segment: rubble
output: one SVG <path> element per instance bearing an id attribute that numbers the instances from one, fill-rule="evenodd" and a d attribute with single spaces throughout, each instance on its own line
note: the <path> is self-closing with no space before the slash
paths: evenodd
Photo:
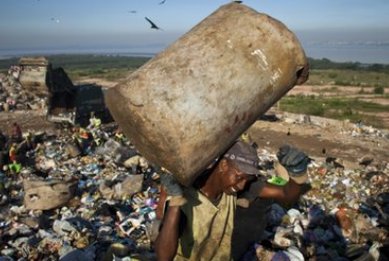
<path id="1" fill-rule="evenodd" d="M 325 162 L 316 160 L 309 166 L 309 173 L 312 189 L 302 197 L 299 203 L 287 211 L 277 204 L 273 204 L 268 213 L 268 225 L 264 234 L 268 236 L 262 241 L 257 243 L 246 255 L 244 260 L 252 260 L 256 258 L 262 260 L 387 260 L 389 256 L 387 250 L 389 246 L 388 230 L 389 226 L 389 203 L 388 199 L 389 183 L 386 182 L 389 176 L 389 169 L 380 165 L 381 169 L 374 168 L 373 173 L 371 167 L 362 165 L 356 169 L 348 169 L 336 167 Z M 271 161 L 272 154 L 260 149 L 260 159 Z M 272 175 L 273 169 L 264 170 L 263 175 Z"/>
<path id="2" fill-rule="evenodd" d="M 6 74 L 0 74 L 0 111 L 9 112 L 21 112 L 32 111 L 39 115 L 44 115 L 47 122 L 51 122 L 60 125 L 77 125 L 88 126 L 88 118 L 92 112 L 99 117 L 98 121 L 106 123 L 112 122 L 112 118 L 104 102 L 104 87 L 94 84 L 88 84 L 74 85 L 65 71 L 62 67 L 53 68 L 51 63 L 44 57 L 21 57 L 17 65 L 11 66 Z"/>
<path id="3" fill-rule="evenodd" d="M 40 140 L 32 149 L 24 152 L 32 159 L 21 162 L 22 168 L 18 175 L 7 170 L 0 172 L 2 188 L 2 208 L 0 214 L 0 250 L 2 257 L 17 261 L 21 258 L 32 260 L 112 260 L 113 256 L 127 257 L 145 255 L 152 259 L 153 254 L 150 240 L 151 232 L 147 231 L 156 217 L 155 212 L 159 191 L 157 179 L 158 175 L 150 164 L 146 164 L 144 157 L 127 168 L 122 163 L 138 154 L 129 141 L 119 142 L 114 141 L 114 133 L 102 129 L 107 138 L 99 146 L 94 145 L 89 154 L 73 153 L 77 147 L 73 142 L 71 130 L 64 130 L 60 136 L 38 133 Z M 118 244 L 123 245 L 126 251 L 111 250 Z M 118 150 L 110 150 L 111 146 L 116 146 Z M 108 148 L 110 153 L 101 153 Z"/>
<path id="4" fill-rule="evenodd" d="M 65 204 L 74 196 L 75 190 L 77 183 L 76 181 L 50 180 L 46 181 L 38 180 L 23 180 L 24 198 L 24 205 L 27 209 L 42 210 L 47 210 L 56 208 Z"/>
<path id="5" fill-rule="evenodd" d="M 11 66 L 6 75 L 2 74 L 0 76 L 0 112 L 3 111 L 7 112 L 11 111 L 20 110 L 42 110 L 42 111 L 46 109 L 46 99 L 43 97 L 37 96 L 34 92 L 24 89 L 19 81 L 19 79 L 21 68 L 20 66 Z"/>

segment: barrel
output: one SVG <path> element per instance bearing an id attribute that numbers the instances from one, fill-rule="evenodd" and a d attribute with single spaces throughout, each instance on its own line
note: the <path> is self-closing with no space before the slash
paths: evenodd
<path id="1" fill-rule="evenodd" d="M 268 15 L 258 12 L 247 6 L 233 2 L 222 6 L 161 52 L 105 93 L 105 101 L 113 117 L 123 131 L 143 156 L 153 163 L 163 167 L 174 175 L 182 185 L 190 185 L 210 163 L 222 153 L 265 112 L 295 85 L 305 82 L 308 76 L 308 64 L 304 51 L 297 38 L 284 24 Z"/>

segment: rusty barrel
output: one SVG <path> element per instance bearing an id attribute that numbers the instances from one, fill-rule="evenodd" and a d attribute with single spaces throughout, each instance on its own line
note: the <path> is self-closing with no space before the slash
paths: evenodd
<path id="1" fill-rule="evenodd" d="M 199 174 L 217 157 L 225 150 L 267 110 L 295 85 L 303 83 L 308 78 L 308 64 L 304 51 L 295 35 L 284 24 L 269 16 L 258 12 L 242 4 L 232 3 L 220 7 L 188 32 L 121 82 L 106 92 L 105 101 L 113 117 L 125 134 L 142 154 L 153 163 L 166 168 L 184 185 L 190 185 Z"/>

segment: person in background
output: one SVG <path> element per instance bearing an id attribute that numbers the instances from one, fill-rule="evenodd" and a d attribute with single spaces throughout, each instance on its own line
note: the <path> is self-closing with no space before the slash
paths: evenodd
<path id="1" fill-rule="evenodd" d="M 99 129 L 100 129 L 101 125 L 102 122 L 100 118 L 98 118 L 95 116 L 95 112 L 91 112 L 90 118 L 89 121 L 89 125 L 86 127 L 91 130 L 96 131 Z"/>
<path id="2" fill-rule="evenodd" d="M 234 223 L 236 216 L 237 195 L 239 191 L 244 191 L 250 183 L 257 181 L 258 172 L 258 156 L 255 148 L 242 141 L 237 141 L 209 168 L 189 187 L 181 187 L 172 174 L 165 174 L 161 175 L 162 188 L 157 212 L 162 224 L 161 228 L 154 245 L 158 260 L 233 260 L 232 249 L 232 236 L 234 232 Z M 270 198 L 286 204 L 291 204 L 297 201 L 302 191 L 302 185 L 291 178 L 283 187 L 261 182 L 258 182 L 255 186 L 250 188 L 258 198 Z M 294 160 L 282 161 L 281 164 L 286 164 L 286 169 L 295 168 L 300 170 L 299 175 L 302 181 L 305 177 L 309 159 L 303 152 L 293 149 L 286 153 L 284 157 L 292 157 Z"/>
<path id="3" fill-rule="evenodd" d="M 122 144 L 124 144 L 126 139 L 121 129 L 119 128 L 117 128 L 115 132 L 114 138 L 115 140 L 116 141 Z"/>
<path id="4" fill-rule="evenodd" d="M 17 162 L 17 145 L 16 143 L 12 143 L 9 149 L 9 159 L 11 163 Z"/>
<path id="5" fill-rule="evenodd" d="M 9 149 L 9 162 L 8 169 L 9 169 L 11 173 L 16 174 L 20 172 L 22 167 L 18 159 L 18 147 L 17 143 L 12 143 Z"/>
<path id="6" fill-rule="evenodd" d="M 82 155 L 86 155 L 90 153 L 91 152 L 92 138 L 90 133 L 86 129 L 79 126 L 75 126 L 72 130 L 73 132 L 72 137 L 73 141 L 76 145 L 80 151 Z"/>
<path id="7" fill-rule="evenodd" d="M 11 127 L 10 136 L 11 141 L 14 142 L 18 143 L 22 141 L 23 140 L 22 131 L 18 123 L 14 122 Z"/>

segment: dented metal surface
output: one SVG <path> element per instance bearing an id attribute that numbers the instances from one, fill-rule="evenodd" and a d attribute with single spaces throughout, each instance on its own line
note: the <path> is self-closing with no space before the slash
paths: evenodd
<path id="1" fill-rule="evenodd" d="M 221 153 L 262 114 L 267 110 L 295 85 L 305 82 L 308 76 L 308 64 L 303 50 L 296 36 L 280 22 L 265 14 L 261 14 L 242 4 L 232 3 L 222 6 L 170 46 L 106 93 L 106 102 L 114 118 L 142 154 L 152 162 L 164 167 L 174 174 L 182 184 L 189 185 L 206 166 Z"/>

